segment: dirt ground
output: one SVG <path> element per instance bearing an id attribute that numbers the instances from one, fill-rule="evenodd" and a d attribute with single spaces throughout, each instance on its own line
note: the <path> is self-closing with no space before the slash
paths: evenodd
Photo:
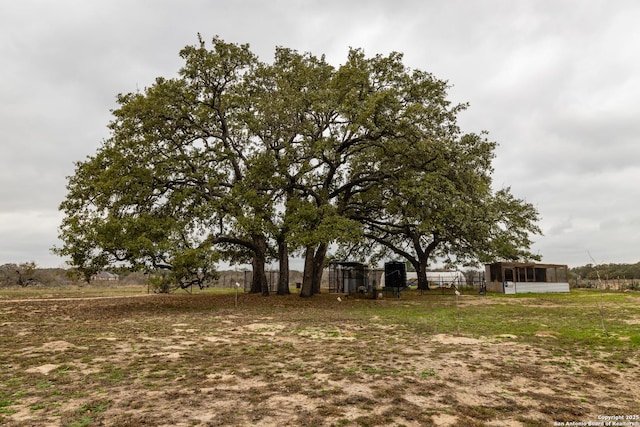
<path id="1" fill-rule="evenodd" d="M 347 298 L 339 302 L 334 295 L 317 295 L 312 298 L 240 295 L 237 308 L 234 295 L 183 295 L 177 294 L 114 298 L 0 300 L 0 426 L 189 426 L 246 425 L 265 426 L 531 426 L 604 424 L 608 417 L 621 416 L 628 426 L 640 425 L 640 357 L 633 333 L 599 340 L 590 325 L 579 338 L 568 338 L 558 324 L 532 318 L 530 330 L 514 327 L 515 333 L 491 326 L 493 316 L 504 316 L 505 309 L 519 322 L 526 322 L 525 313 L 562 313 L 564 300 L 491 298 L 465 295 L 456 300 L 447 296 L 373 300 Z M 640 296 L 620 304 L 626 326 L 640 328 Z"/>

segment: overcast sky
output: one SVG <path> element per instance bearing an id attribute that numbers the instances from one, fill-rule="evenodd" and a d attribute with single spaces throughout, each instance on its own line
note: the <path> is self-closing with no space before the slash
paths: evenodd
<path id="1" fill-rule="evenodd" d="M 213 0 L 107 0 L 97 1 L 4 0 L 0 7 L 0 264 L 34 261 L 41 267 L 62 267 L 64 260 L 51 254 L 62 217 L 57 208 L 66 195 L 66 177 L 74 172 L 74 163 L 94 153 L 108 135 L 107 128 L 116 95 L 148 87 L 157 76 L 174 77 L 182 64 L 178 52 L 183 46 L 196 44 L 198 32 L 208 41 L 216 35 L 229 42 L 248 43 L 263 61 L 271 62 L 276 45 L 325 56 L 334 66 L 344 63 L 349 46 L 363 48 L 368 56 L 395 51 L 404 52 L 407 66 L 428 71 L 451 84 L 450 98 L 454 103 L 468 102 L 471 107 L 458 118 L 464 132 L 488 131 L 490 138 L 498 143 L 494 177 L 496 188 L 510 186 L 513 193 L 538 207 L 544 236 L 538 237 L 533 249 L 547 262 L 576 266 L 592 263 L 634 263 L 640 261 L 640 31 L 640 2 L 633 0 L 381 0 L 377 1 Z"/>

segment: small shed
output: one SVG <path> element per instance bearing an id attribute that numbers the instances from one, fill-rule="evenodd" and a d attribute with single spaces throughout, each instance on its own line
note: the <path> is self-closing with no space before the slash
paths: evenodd
<path id="1" fill-rule="evenodd" d="M 487 290 L 493 292 L 498 292 L 507 294 L 528 293 L 546 293 L 569 292 L 568 273 L 568 265 L 554 264 L 522 263 L 523 262 L 498 262 L 485 265 L 485 270 L 487 281 Z"/>

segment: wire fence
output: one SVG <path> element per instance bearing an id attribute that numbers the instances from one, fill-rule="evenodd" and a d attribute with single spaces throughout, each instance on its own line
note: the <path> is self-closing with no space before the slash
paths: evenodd
<path id="1" fill-rule="evenodd" d="M 632 278 L 633 279 L 619 278 L 606 278 L 601 280 L 595 279 L 583 279 L 579 277 L 570 281 L 570 287 L 575 288 L 598 289 L 624 292 L 625 291 L 636 291 L 640 290 L 640 279 Z"/>
<path id="2" fill-rule="evenodd" d="M 483 271 L 465 272 L 452 282 L 446 274 L 439 275 L 430 271 L 428 281 L 431 289 L 447 289 L 453 286 L 461 290 L 481 290 L 486 282 L 485 274 Z M 569 281 L 570 286 L 574 288 L 601 289 L 615 291 L 640 291 L 640 278 L 610 278 L 601 280 L 576 278 Z M 237 282 L 245 292 L 250 291 L 253 273 L 248 269 L 247 271 L 231 271 L 223 272 L 221 276 L 213 286 L 225 288 L 233 288 Z M 384 271 L 371 269 L 369 273 L 368 282 L 375 288 L 381 287 L 382 276 Z M 275 270 L 265 272 L 270 292 L 276 292 L 279 272 Z M 302 273 L 297 271 L 290 274 L 290 287 L 299 289 L 302 282 Z M 326 271 L 323 277 L 322 288 L 326 291 L 331 291 L 329 280 L 329 275 Z M 407 285 L 411 287 L 417 287 L 417 279 L 409 279 Z"/>
<path id="3" fill-rule="evenodd" d="M 452 288 L 470 290 L 481 290 L 485 283 L 485 274 L 481 271 L 475 272 L 467 272 L 457 275 L 453 280 L 450 274 L 444 272 L 440 274 L 436 272 L 429 272 L 428 277 L 428 282 L 431 289 L 439 288 L 446 289 Z M 227 275 L 223 273 L 222 277 L 218 281 L 216 286 L 229 288 L 234 286 L 237 281 L 245 292 L 250 292 L 253 273 L 249 270 Z M 366 289 L 377 289 L 383 287 L 383 280 L 384 270 L 375 269 L 367 270 Z M 332 277 L 328 269 L 323 276 L 321 289 L 330 292 L 337 292 L 339 286 L 332 282 Z M 266 272 L 267 281 L 270 292 L 276 292 L 279 274 L 279 270 L 271 270 Z M 302 281 L 302 273 L 297 271 L 290 274 L 290 287 L 300 289 Z M 417 279 L 411 279 L 407 280 L 407 287 L 417 287 Z"/>

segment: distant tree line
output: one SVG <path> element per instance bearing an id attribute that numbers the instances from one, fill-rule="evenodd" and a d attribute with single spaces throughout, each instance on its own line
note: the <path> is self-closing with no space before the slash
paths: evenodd
<path id="1" fill-rule="evenodd" d="M 16 264 L 8 263 L 0 266 L 0 286 L 19 286 L 24 287 L 38 283 L 38 279 L 36 277 L 36 264 L 33 262 L 25 262 L 27 263 Z"/>
<path id="2" fill-rule="evenodd" d="M 595 264 L 588 264 L 583 266 L 571 268 L 570 271 L 573 279 L 598 280 L 599 277 L 601 280 L 620 279 L 640 279 L 640 262 L 633 264 L 618 264 L 614 263 L 593 265 Z"/>

